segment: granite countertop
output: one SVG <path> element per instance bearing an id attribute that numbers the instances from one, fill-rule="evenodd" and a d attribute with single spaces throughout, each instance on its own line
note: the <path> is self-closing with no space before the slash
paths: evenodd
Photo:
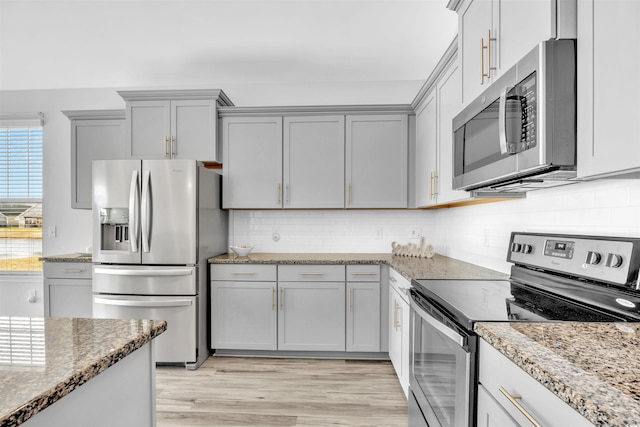
<path id="1" fill-rule="evenodd" d="M 640 347 L 640 323 L 588 323 L 576 322 L 514 323 L 477 323 L 475 329 L 480 336 L 522 369 L 597 426 L 616 427 L 640 426 L 640 358 L 638 354 Z"/>
<path id="2" fill-rule="evenodd" d="M 468 279 L 507 280 L 509 275 L 436 254 L 432 259 L 396 256 L 386 253 L 251 253 L 248 257 L 239 257 L 234 254 L 226 254 L 208 259 L 210 263 L 221 264 L 241 264 L 245 263 L 264 264 L 387 264 L 407 279 L 430 279 L 434 280 L 445 279 L 464 280 Z"/>
<path id="3" fill-rule="evenodd" d="M 166 330 L 166 321 L 69 318 L 0 317 L 0 397 L 0 426 L 5 427 L 17 426 L 104 371 Z"/>
<path id="4" fill-rule="evenodd" d="M 67 254 L 48 256 L 44 256 L 40 258 L 41 261 L 48 262 L 83 262 L 92 263 L 92 255 L 89 253 L 74 253 L 72 254 Z"/>

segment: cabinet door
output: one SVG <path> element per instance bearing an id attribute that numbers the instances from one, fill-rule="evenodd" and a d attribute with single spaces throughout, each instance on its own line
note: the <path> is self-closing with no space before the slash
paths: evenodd
<path id="1" fill-rule="evenodd" d="M 479 383 L 477 391 L 477 427 L 519 427 L 519 424 L 505 412 L 504 408 L 491 396 L 482 384 Z"/>
<path id="2" fill-rule="evenodd" d="M 346 317 L 347 323 L 346 346 L 346 351 L 361 352 L 380 352 L 380 282 L 352 282 L 347 284 L 347 310 Z"/>
<path id="3" fill-rule="evenodd" d="M 218 157 L 216 140 L 217 134 L 217 105 L 215 100 L 172 100 L 171 105 L 171 158 L 192 159 L 203 161 L 218 161 Z"/>
<path id="4" fill-rule="evenodd" d="M 636 77 L 625 78 L 624 70 L 639 70 L 640 63 L 640 2 L 620 0 L 586 0 L 578 2 L 578 30 L 577 57 L 579 102 L 577 107 L 578 133 L 578 177 L 590 177 L 640 171 L 640 145 L 637 140 L 640 133 L 640 79 Z"/>
<path id="5" fill-rule="evenodd" d="M 239 282 L 213 281 L 211 297 L 211 340 L 213 349 L 277 350 L 277 342 L 276 282 Z"/>
<path id="6" fill-rule="evenodd" d="M 437 203 L 442 204 L 471 199 L 471 193 L 465 191 L 453 190 L 453 138 L 452 119 L 461 111 L 462 103 L 461 70 L 456 60 L 443 76 L 437 87 L 437 106 L 438 116 L 437 120 L 438 134 L 438 167 L 434 186 L 437 194 Z"/>
<path id="7" fill-rule="evenodd" d="M 409 306 L 391 286 L 389 289 L 389 356 L 393 365 L 404 393 L 408 398 L 409 376 Z"/>
<path id="8" fill-rule="evenodd" d="M 45 307 L 46 315 L 53 317 L 70 317 L 91 318 L 93 315 L 92 304 L 93 306 L 92 293 L 92 280 L 88 279 L 45 279 L 45 285 L 47 288 L 47 301 L 48 307 Z"/>
<path id="9" fill-rule="evenodd" d="M 127 103 L 127 114 L 125 143 L 127 147 L 127 158 L 142 159 L 161 159 L 170 157 L 171 118 L 170 101 L 131 101 Z"/>
<path id="10" fill-rule="evenodd" d="M 328 116 L 324 117 L 284 117 L 284 208 L 344 208 L 344 116 Z"/>
<path id="11" fill-rule="evenodd" d="M 468 3 L 468 7 L 460 12 L 459 19 L 459 38 L 462 68 L 463 72 L 463 83 L 464 103 L 466 104 L 475 99 L 486 86 L 490 84 L 489 67 L 493 67 L 489 60 L 489 46 L 494 50 L 491 56 L 495 58 L 495 42 L 488 46 L 489 32 L 493 32 L 492 15 L 492 6 L 493 0 L 474 0 Z M 491 73 L 492 77 L 496 73 Z"/>
<path id="12" fill-rule="evenodd" d="M 346 178 L 347 208 L 406 208 L 408 199 L 407 188 L 408 162 L 408 121 L 406 115 L 373 115 L 369 116 L 346 116 Z"/>
<path id="13" fill-rule="evenodd" d="M 0 282 L 0 316 L 42 317 L 44 313 L 43 279 L 36 280 L 32 277 L 27 276 Z"/>
<path id="14" fill-rule="evenodd" d="M 121 119 L 77 120 L 71 120 L 71 207 L 77 209 L 92 209 L 92 160 L 110 160 L 123 158 L 124 152 L 124 118 Z"/>
<path id="15" fill-rule="evenodd" d="M 224 117 L 222 121 L 223 165 L 223 208 L 282 208 L 282 117 Z"/>
<path id="16" fill-rule="evenodd" d="M 287 282 L 278 284 L 279 291 L 278 300 L 279 305 L 278 316 L 278 350 L 327 351 L 345 351 L 345 283 L 329 282 Z"/>
<path id="17" fill-rule="evenodd" d="M 416 112 L 416 157 L 415 161 L 416 175 L 416 206 L 419 207 L 434 205 L 436 201 L 434 186 L 434 180 L 437 169 L 437 109 L 436 92 L 434 89 L 425 99 Z"/>

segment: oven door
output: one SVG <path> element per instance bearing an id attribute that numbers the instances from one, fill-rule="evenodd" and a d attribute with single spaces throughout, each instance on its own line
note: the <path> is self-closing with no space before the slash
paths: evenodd
<path id="1" fill-rule="evenodd" d="M 474 419 L 476 336 L 449 321 L 431 304 L 419 294 L 412 290 L 411 297 L 411 342 L 410 365 L 410 389 L 420 410 L 413 408 L 410 413 L 409 425 L 427 425 L 431 427 L 472 427 Z M 421 413 L 424 419 L 418 419 Z"/>

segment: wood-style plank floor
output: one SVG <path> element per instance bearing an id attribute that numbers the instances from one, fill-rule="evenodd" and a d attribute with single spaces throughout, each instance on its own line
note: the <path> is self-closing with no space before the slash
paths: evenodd
<path id="1" fill-rule="evenodd" d="M 317 359 L 210 357 L 197 371 L 188 371 L 183 368 L 162 366 L 156 369 L 157 411 L 157 426 L 336 426 L 407 426 L 407 403 L 390 361 L 357 361 L 337 359 L 321 360 Z"/>

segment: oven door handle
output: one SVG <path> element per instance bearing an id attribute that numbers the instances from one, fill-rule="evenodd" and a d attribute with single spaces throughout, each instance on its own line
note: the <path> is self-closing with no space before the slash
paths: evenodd
<path id="1" fill-rule="evenodd" d="M 452 329 L 443 324 L 434 317 L 425 311 L 411 298 L 411 308 L 426 322 L 431 326 L 466 350 L 468 347 L 468 337 L 461 335 Z"/>

